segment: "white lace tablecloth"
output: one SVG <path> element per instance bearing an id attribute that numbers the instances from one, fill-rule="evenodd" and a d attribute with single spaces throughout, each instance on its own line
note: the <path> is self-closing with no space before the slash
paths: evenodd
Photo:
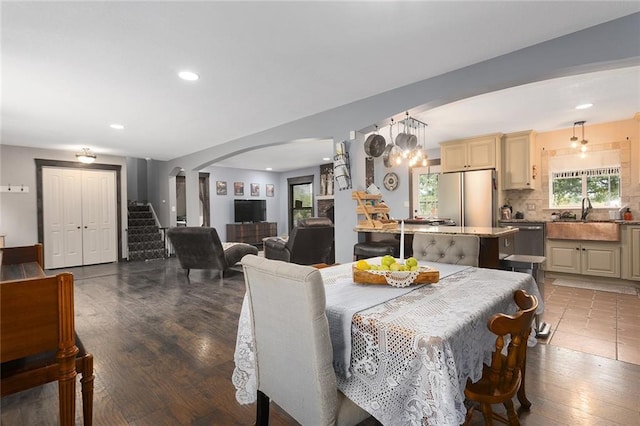
<path id="1" fill-rule="evenodd" d="M 385 425 L 459 425 L 463 423 L 466 411 L 464 404 L 464 388 L 468 377 L 475 381 L 481 377 L 483 362 L 489 362 L 496 337 L 487 329 L 487 320 L 496 312 L 515 313 L 517 308 L 513 300 L 514 291 L 521 288 L 538 297 L 542 312 L 542 300 L 534 279 L 529 274 L 480 268 L 468 268 L 442 279 L 436 284 L 426 285 L 377 305 L 353 314 L 350 377 L 337 373 L 338 387 L 343 393 Z M 237 390 L 236 399 L 241 403 L 251 403 L 256 401 L 255 361 L 248 308 L 245 300 L 240 318 L 235 355 L 236 366 L 232 379 Z M 342 266 L 321 270 L 326 286 L 333 285 L 351 274 L 351 267 Z M 353 284 L 364 292 L 375 291 L 375 286 Z"/>

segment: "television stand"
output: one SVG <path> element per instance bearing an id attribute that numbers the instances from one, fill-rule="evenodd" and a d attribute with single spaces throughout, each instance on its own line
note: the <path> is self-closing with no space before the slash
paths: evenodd
<path id="1" fill-rule="evenodd" d="M 226 224 L 226 242 L 241 242 L 253 245 L 261 249 L 262 249 L 264 238 L 277 236 L 277 223 L 273 222 L 257 222 L 253 223 L 242 223 Z"/>

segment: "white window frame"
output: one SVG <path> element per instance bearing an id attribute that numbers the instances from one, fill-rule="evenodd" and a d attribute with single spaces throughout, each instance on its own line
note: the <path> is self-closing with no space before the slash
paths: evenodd
<path id="1" fill-rule="evenodd" d="M 553 189 L 555 179 L 562 178 L 581 178 L 581 192 L 580 199 L 588 197 L 587 188 L 587 178 L 591 176 L 611 176 L 618 175 L 620 195 L 621 197 L 621 168 L 618 164 L 617 166 L 601 167 L 585 169 L 570 170 L 557 172 L 550 171 L 549 182 L 549 208 L 554 209 L 562 209 L 581 208 L 580 204 L 572 205 L 555 205 L 555 195 Z M 619 199 L 611 204 L 596 204 L 592 199 L 593 208 L 619 208 L 621 205 L 621 200 Z"/>
<path id="2" fill-rule="evenodd" d="M 420 179 L 420 175 L 425 174 L 441 174 L 441 165 L 431 165 L 433 166 L 417 167 L 411 168 L 412 178 L 411 198 L 412 202 L 411 205 L 414 210 L 419 206 L 419 193 L 418 191 Z M 411 211 L 410 217 L 414 217 L 415 211 Z"/>

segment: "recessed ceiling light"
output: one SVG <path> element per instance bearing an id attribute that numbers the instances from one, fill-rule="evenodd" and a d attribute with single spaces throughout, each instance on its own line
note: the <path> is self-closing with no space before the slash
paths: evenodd
<path id="1" fill-rule="evenodd" d="M 119 130 L 123 130 L 125 127 L 125 126 L 121 124 L 114 123 L 109 126 L 113 129 Z"/>
<path id="2" fill-rule="evenodd" d="M 593 104 L 591 103 L 583 103 L 585 104 L 581 104 L 575 107 L 575 109 L 581 110 L 583 109 L 587 109 L 593 106 Z"/>
<path id="3" fill-rule="evenodd" d="M 199 79 L 199 75 L 193 72 L 189 71 L 182 71 L 178 73 L 178 75 L 181 79 L 189 81 L 195 81 Z"/>
<path id="4" fill-rule="evenodd" d="M 271 171 L 273 170 L 272 167 L 268 167 L 264 170 Z"/>
<path id="5" fill-rule="evenodd" d="M 329 161 L 330 159 L 330 157 L 323 157 L 322 160 L 325 161 Z"/>

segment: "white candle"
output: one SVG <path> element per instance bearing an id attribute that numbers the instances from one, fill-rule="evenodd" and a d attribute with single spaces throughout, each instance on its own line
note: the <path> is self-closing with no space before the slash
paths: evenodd
<path id="1" fill-rule="evenodd" d="M 404 222 L 402 219 L 401 223 L 401 227 L 400 244 L 400 259 L 401 263 L 404 263 Z"/>

